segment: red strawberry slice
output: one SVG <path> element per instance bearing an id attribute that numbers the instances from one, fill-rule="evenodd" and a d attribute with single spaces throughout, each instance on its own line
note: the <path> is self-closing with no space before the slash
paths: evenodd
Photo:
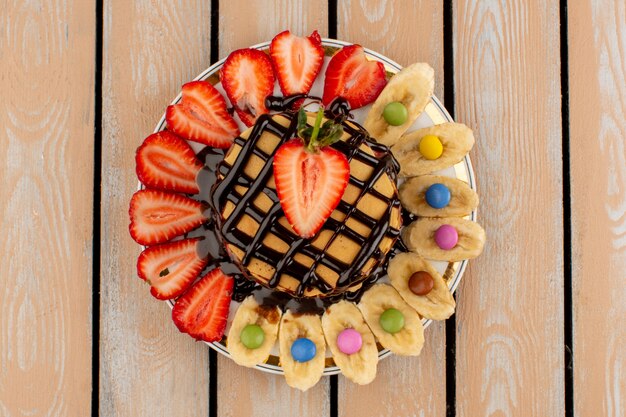
<path id="1" fill-rule="evenodd" d="M 286 217 L 296 233 L 300 236 L 306 238 L 313 237 L 319 230 L 337 206 L 348 184 L 350 169 L 347 159 L 341 152 L 327 146 L 314 153 L 307 151 L 302 140 L 298 139 L 292 139 L 283 144 L 277 151 L 274 157 L 273 168 L 277 194 Z"/>
<path id="2" fill-rule="evenodd" d="M 195 178 L 203 165 L 196 157 L 193 150 L 186 141 L 168 131 L 162 131 L 148 136 L 136 152 L 136 172 L 139 179 L 146 187 L 163 190 L 195 194 L 200 192 Z"/>
<path id="3" fill-rule="evenodd" d="M 268 55 L 261 51 L 247 48 L 234 51 L 226 59 L 220 73 L 220 79 L 230 101 L 242 121 L 248 126 L 252 126 L 259 115 L 268 113 L 265 103 L 265 98 L 273 92 L 275 80 L 272 63 Z"/>
<path id="4" fill-rule="evenodd" d="M 334 98 L 341 97 L 347 100 L 351 108 L 355 109 L 366 105 L 374 101 L 386 85 L 385 70 L 381 62 L 367 60 L 364 50 L 360 45 L 351 45 L 343 48 L 332 57 L 326 70 L 324 90 L 322 101 L 324 105 L 328 105 Z"/>
<path id="5" fill-rule="evenodd" d="M 198 276 L 208 262 L 207 258 L 201 258 L 198 254 L 198 243 L 201 238 L 193 238 L 149 247 L 142 252 L 138 258 L 137 265 L 138 276 L 151 285 L 151 294 L 158 299 L 171 299 L 180 296 Z"/>
<path id="6" fill-rule="evenodd" d="M 234 283 L 234 279 L 223 273 L 220 268 L 216 268 L 203 277 L 178 299 L 173 308 L 172 315 L 173 321 L 181 332 L 186 333 L 198 340 L 212 342 L 221 340 L 226 326 Z"/>
<path id="7" fill-rule="evenodd" d="M 167 106 L 166 118 L 169 129 L 183 138 L 219 148 L 229 148 L 234 138 L 240 133 L 236 122 L 228 112 L 225 100 L 216 88 L 207 81 L 193 81 L 182 86 L 182 98 L 179 104 Z"/>
<path id="8" fill-rule="evenodd" d="M 314 31 L 309 37 L 299 37 L 292 34 L 288 29 L 275 36 L 270 45 L 270 55 L 272 59 L 280 87 L 285 96 L 296 94 L 305 94 L 309 92 L 315 80 L 321 69 L 324 58 L 324 51 L 321 42 L 321 38 L 318 32 Z"/>
<path id="9" fill-rule="evenodd" d="M 203 213 L 205 206 L 196 200 L 176 194 L 155 190 L 148 189 L 137 191 L 132 197 L 129 210 L 130 222 L 129 229 L 131 235 L 136 242 L 143 245 L 152 245 L 165 242 L 190 231 L 201 225 L 207 218 Z"/>

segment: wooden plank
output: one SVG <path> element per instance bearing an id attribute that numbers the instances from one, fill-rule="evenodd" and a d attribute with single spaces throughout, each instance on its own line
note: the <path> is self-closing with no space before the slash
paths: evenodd
<path id="1" fill-rule="evenodd" d="M 453 13 L 455 92 L 456 116 L 475 130 L 477 144 L 472 152 L 481 200 L 479 220 L 486 229 L 488 238 L 483 256 L 470 263 L 469 272 L 461 284 L 457 317 L 456 366 L 456 410 L 458 416 L 499 415 L 516 416 L 558 416 L 564 414 L 563 315 L 563 242 L 561 125 L 560 120 L 559 11 L 557 2 L 489 2 L 474 0 L 455 1 Z"/>
<path id="2" fill-rule="evenodd" d="M 91 406 L 91 336 L 93 165 L 95 5 L 93 1 L 72 1 L 25 2 L 17 0 L 2 2 L 0 46 L 0 107 L 0 227 L 3 237 L 0 241 L 0 255 L 4 261 L 0 287 L 0 416 L 89 415 Z"/>
<path id="3" fill-rule="evenodd" d="M 436 0 L 405 0 L 388 3 L 371 0 L 363 1 L 339 1 L 337 38 L 360 44 L 385 55 L 402 65 L 408 65 L 415 62 L 427 62 L 436 69 L 436 95 L 443 99 L 443 2 Z M 439 322 L 431 325 L 425 332 L 426 341 L 422 354 L 418 357 L 390 357 L 379 362 L 377 378 L 369 385 L 361 387 L 352 383 L 344 377 L 339 377 L 338 392 L 339 416 L 385 415 L 413 415 L 444 416 L 446 412 L 445 323 Z"/>
<path id="4" fill-rule="evenodd" d="M 256 370 L 238 366 L 231 360 L 219 355 L 218 366 L 218 415 L 231 416 L 266 416 L 270 415 L 291 416 L 321 416 L 329 414 L 329 378 L 324 378 L 314 387 L 304 393 L 289 387 L 282 376 L 269 375 Z M 282 30 L 289 29 L 299 35 L 307 35 L 317 29 L 322 37 L 327 36 L 328 17 L 327 3 L 310 0 L 269 0 L 250 2 L 246 1 L 222 0 L 220 4 L 220 21 L 219 40 L 220 58 L 227 56 L 230 51 L 271 39 Z"/>
<path id="5" fill-rule="evenodd" d="M 265 41 L 269 41 L 279 32 L 288 29 L 301 36 L 308 35 L 314 30 L 318 31 L 323 38 L 328 36 L 328 3 L 311 0 L 263 0 L 251 2 L 242 0 L 220 0 L 219 58 L 224 58 L 233 50 L 250 46 Z"/>
<path id="6" fill-rule="evenodd" d="M 570 108 L 571 190 L 572 214 L 572 260 L 574 347 L 574 402 L 575 415 L 624 416 L 626 408 L 626 380 L 624 374 L 626 363 L 626 327 L 622 324 L 626 318 L 626 216 L 626 43 L 626 8 L 621 0 L 599 2 L 585 1 L 570 2 L 568 16 Z"/>
<path id="7" fill-rule="evenodd" d="M 181 84 L 190 80 L 210 64 L 210 3 L 203 0 L 179 2 L 141 0 L 125 1 L 105 0 L 104 7 L 102 204 L 102 235 L 100 412 L 104 416 L 171 416 L 175 415 L 208 416 L 208 347 L 178 332 L 172 322 L 169 306 L 151 297 L 147 286 L 137 278 L 135 264 L 140 248 L 129 236 L 127 211 L 130 198 L 137 186 L 134 158 L 135 150 L 154 127 L 168 104 L 179 93 Z"/>

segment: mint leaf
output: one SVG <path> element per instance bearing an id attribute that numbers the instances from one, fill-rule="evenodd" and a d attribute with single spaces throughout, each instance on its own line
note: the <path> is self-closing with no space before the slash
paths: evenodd
<path id="1" fill-rule="evenodd" d="M 300 108 L 300 109 L 298 113 L 298 120 L 297 129 L 299 135 L 300 131 L 308 127 L 309 127 L 307 123 L 307 115 L 303 108 Z"/>
<path id="2" fill-rule="evenodd" d="M 333 123 L 322 130 L 324 131 L 320 133 L 320 142 L 319 140 L 321 146 L 327 146 L 331 145 L 336 142 L 342 137 L 343 133 L 343 125 Z"/>
<path id="3" fill-rule="evenodd" d="M 313 127 L 308 125 L 306 112 L 301 108 L 298 114 L 297 135 L 304 140 L 306 148 L 310 152 L 316 152 L 319 148 L 330 145 L 340 140 L 343 134 L 343 125 L 332 120 L 328 120 L 322 124 L 324 110 L 321 106 L 317 113 L 315 123 Z"/>

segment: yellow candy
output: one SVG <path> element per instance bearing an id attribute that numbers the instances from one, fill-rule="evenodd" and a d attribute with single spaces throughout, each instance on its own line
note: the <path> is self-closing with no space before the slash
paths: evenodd
<path id="1" fill-rule="evenodd" d="M 419 151 L 425 158 L 429 160 L 433 160 L 437 159 L 441 156 L 443 152 L 443 148 L 442 144 L 440 140 L 437 136 L 433 135 L 425 135 L 421 140 L 419 144 Z"/>

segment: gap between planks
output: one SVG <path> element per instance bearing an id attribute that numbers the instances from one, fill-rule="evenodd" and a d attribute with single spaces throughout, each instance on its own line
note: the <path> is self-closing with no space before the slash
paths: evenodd
<path id="1" fill-rule="evenodd" d="M 570 147 L 569 98 L 569 53 L 568 30 L 568 9 L 567 0 L 560 0 L 559 9 L 560 30 L 561 94 L 562 154 L 563 162 L 563 224 L 564 232 L 563 236 L 564 276 L 564 369 L 565 417 L 574 417 L 574 399 L 573 338 L 572 303 L 572 260 L 571 203 Z"/>
<path id="2" fill-rule="evenodd" d="M 93 210 L 92 275 L 93 279 L 92 288 L 92 375 L 91 410 L 92 416 L 99 416 L 99 412 L 100 342 L 100 282 L 101 220 L 101 196 L 102 166 L 102 80 L 103 58 L 103 0 L 95 0 L 95 78 L 94 101 L 95 105 L 94 116 L 94 162 L 93 185 Z"/>

